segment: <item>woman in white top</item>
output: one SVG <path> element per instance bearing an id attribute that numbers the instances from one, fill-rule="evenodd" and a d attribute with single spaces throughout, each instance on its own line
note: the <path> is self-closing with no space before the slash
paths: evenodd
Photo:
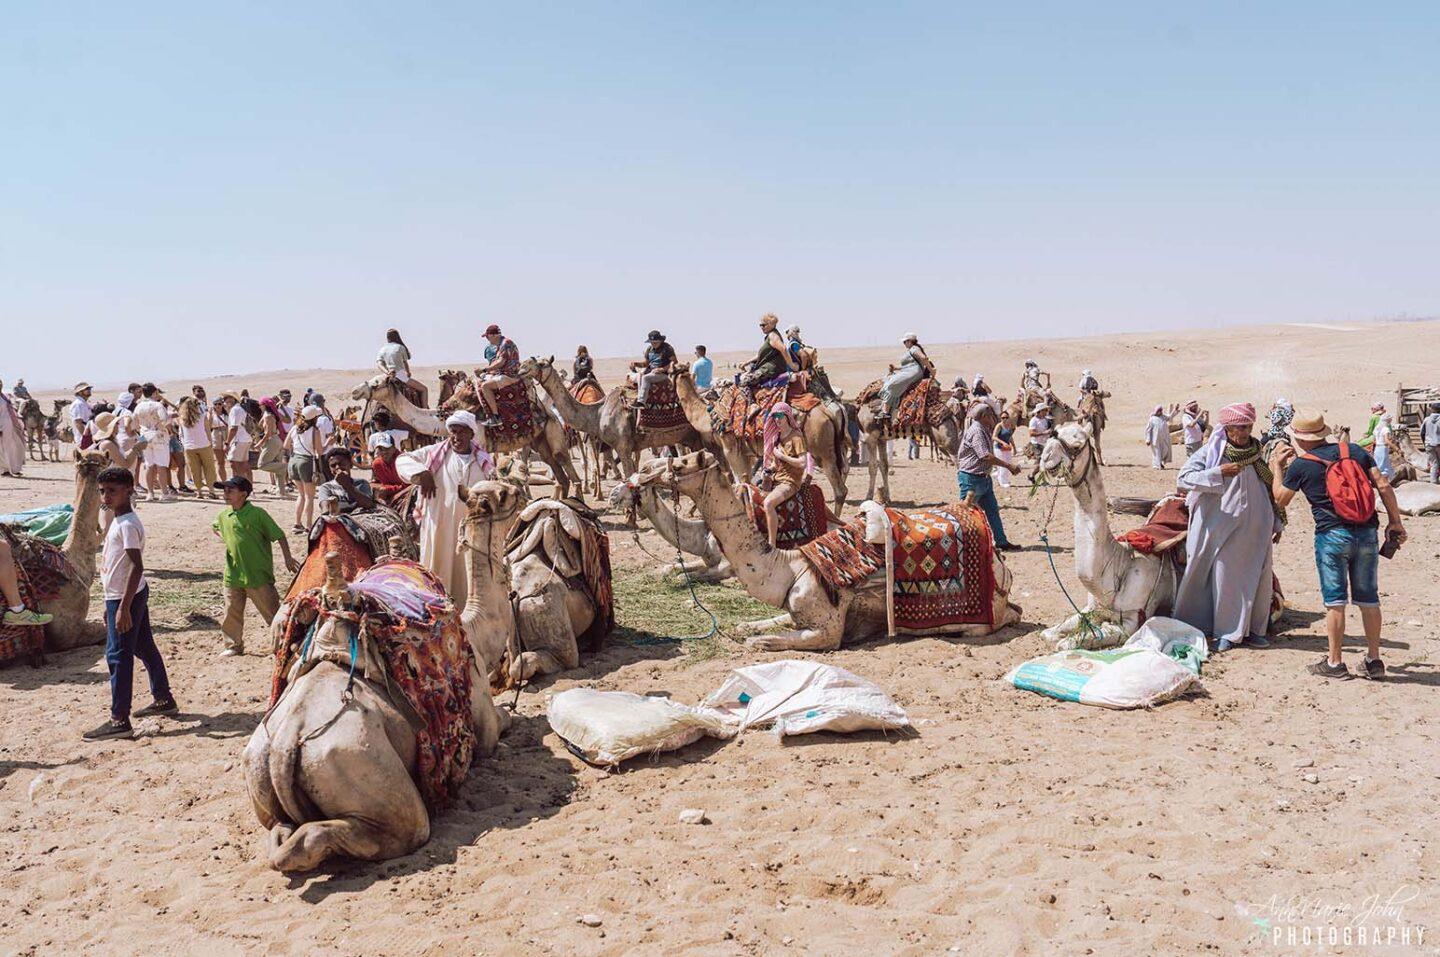
<path id="1" fill-rule="evenodd" d="M 428 407 L 428 389 L 424 384 L 412 377 L 410 367 L 412 359 L 410 352 L 400 336 L 398 329 L 388 329 L 386 336 L 387 342 L 381 349 L 377 357 L 377 367 L 388 374 L 393 375 L 416 404 L 423 408 Z"/>
<path id="2" fill-rule="evenodd" d="M 317 462 L 322 438 L 315 424 L 322 411 L 316 406 L 310 405 L 303 408 L 296 426 L 287 433 L 284 446 L 291 454 L 288 466 L 289 475 L 296 487 L 297 493 L 294 531 L 306 532 L 312 523 L 318 470 Z"/>
<path id="3" fill-rule="evenodd" d="M 1374 441 L 1373 455 L 1377 468 L 1386 479 L 1394 478 L 1394 465 L 1389 443 L 1393 429 L 1393 420 L 1383 404 L 1376 403 L 1377 418 L 1372 435 Z"/>
<path id="4" fill-rule="evenodd" d="M 187 396 L 181 400 L 178 409 L 178 421 L 181 441 L 187 466 L 199 496 L 212 499 L 220 497 L 213 487 L 218 482 L 215 456 L 207 421 L 208 417 L 195 396 Z"/>

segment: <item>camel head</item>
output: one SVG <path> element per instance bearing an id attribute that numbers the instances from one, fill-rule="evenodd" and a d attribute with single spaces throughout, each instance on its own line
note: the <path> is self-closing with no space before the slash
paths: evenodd
<path id="1" fill-rule="evenodd" d="M 703 450 L 671 458 L 659 458 L 648 461 L 625 484 L 632 489 L 656 484 L 689 494 L 700 489 L 709 473 L 718 468 L 719 460 L 712 454 Z"/>
<path id="2" fill-rule="evenodd" d="M 457 381 L 466 378 L 467 374 L 463 370 L 446 369 L 442 369 L 437 374 L 440 381 L 452 384 Z"/>
<path id="3" fill-rule="evenodd" d="M 350 398 L 357 400 L 369 400 L 385 389 L 389 387 L 389 376 L 385 374 L 379 374 L 363 382 L 352 391 Z"/>
<path id="4" fill-rule="evenodd" d="M 519 378 L 530 378 L 541 382 L 545 374 L 554 372 L 555 359 L 553 355 L 547 358 L 536 357 L 532 356 L 523 361 L 519 369 Z"/>
<path id="5" fill-rule="evenodd" d="M 1069 483 L 1073 475 L 1084 475 L 1088 462 L 1094 457 L 1093 429 L 1089 424 L 1069 423 L 1056 429 L 1055 436 L 1047 441 L 1040 455 L 1039 465 L 1047 480 Z"/>
<path id="6" fill-rule="evenodd" d="M 462 485 L 457 492 L 467 509 L 465 524 L 496 523 L 507 525 L 523 505 L 523 497 L 514 484 L 505 481 L 485 480 L 468 487 Z"/>

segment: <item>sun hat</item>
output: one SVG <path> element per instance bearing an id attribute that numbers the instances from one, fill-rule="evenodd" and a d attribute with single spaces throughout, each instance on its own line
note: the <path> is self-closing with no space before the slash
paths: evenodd
<path id="1" fill-rule="evenodd" d="M 1322 440 L 1328 437 L 1331 431 L 1325 421 L 1323 414 L 1307 415 L 1301 415 L 1297 414 L 1286 431 L 1292 437 L 1297 439 L 1315 441 Z"/>
<path id="2" fill-rule="evenodd" d="M 659 330 L 651 330 L 647 337 L 647 341 L 662 341 L 666 338 Z"/>
<path id="3" fill-rule="evenodd" d="M 301 414 L 307 421 L 313 421 L 319 418 L 323 413 L 319 406 L 309 405 L 302 410 Z"/>
<path id="4" fill-rule="evenodd" d="M 92 438 L 99 440 L 111 439 L 119 423 L 117 416 L 110 412 L 103 412 L 96 416 L 92 426 Z"/>
<path id="5" fill-rule="evenodd" d="M 220 397 L 223 398 L 230 399 L 231 401 L 240 402 L 242 397 L 236 392 L 232 390 L 220 393 Z"/>
<path id="6" fill-rule="evenodd" d="M 82 381 L 77 383 L 73 390 L 73 394 L 78 395 L 83 392 L 92 390 L 92 386 L 88 382 Z"/>
<path id="7" fill-rule="evenodd" d="M 501 335 L 500 327 L 496 324 L 493 323 L 488 325 L 484 333 L 485 336 L 497 335 Z"/>
<path id="8" fill-rule="evenodd" d="M 918 335 L 913 332 L 906 332 L 902 338 L 902 343 L 906 341 L 914 340 L 918 342 Z"/>

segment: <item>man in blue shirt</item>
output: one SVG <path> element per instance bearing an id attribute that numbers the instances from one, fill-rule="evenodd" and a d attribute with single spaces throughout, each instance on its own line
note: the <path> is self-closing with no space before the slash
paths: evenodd
<path id="1" fill-rule="evenodd" d="M 708 391 L 711 387 L 713 374 L 713 362 L 707 356 L 707 347 L 703 345 L 697 345 L 694 351 L 696 357 L 691 367 L 693 379 L 698 390 L 702 392 Z"/>

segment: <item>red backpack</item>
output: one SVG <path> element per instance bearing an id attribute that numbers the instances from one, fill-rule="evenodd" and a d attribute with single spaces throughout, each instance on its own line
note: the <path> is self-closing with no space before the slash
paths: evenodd
<path id="1" fill-rule="evenodd" d="M 1375 516 L 1374 488 L 1369 477 L 1359 463 L 1350 457 L 1347 443 L 1341 442 L 1337 444 L 1339 459 L 1333 463 L 1310 453 L 1303 453 L 1300 458 L 1321 464 L 1325 469 L 1326 490 L 1336 514 L 1341 520 L 1351 524 L 1366 524 Z"/>

